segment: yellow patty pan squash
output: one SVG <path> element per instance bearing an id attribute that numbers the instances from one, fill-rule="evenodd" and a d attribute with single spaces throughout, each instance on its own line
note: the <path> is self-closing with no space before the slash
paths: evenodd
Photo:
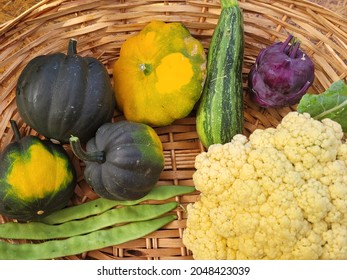
<path id="1" fill-rule="evenodd" d="M 177 119 L 183 118 L 189 114 L 200 97 L 205 79 L 206 73 L 206 55 L 200 41 L 193 37 L 185 26 L 180 23 L 167 23 L 160 21 L 152 21 L 143 28 L 140 32 L 126 40 L 122 45 L 119 58 L 115 63 L 113 69 L 113 74 L 115 94 L 118 109 L 122 111 L 127 120 L 143 123 L 154 126 L 165 126 Z"/>

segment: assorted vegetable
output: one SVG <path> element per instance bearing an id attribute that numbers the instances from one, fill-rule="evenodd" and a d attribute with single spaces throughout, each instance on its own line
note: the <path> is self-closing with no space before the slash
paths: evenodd
<path id="1" fill-rule="evenodd" d="M 56 212 L 40 221 L 27 223 L 10 222 L 0 225 L 0 238 L 41 240 L 41 243 L 10 244 L 6 242 L 0 241 L 0 259 L 48 259 L 68 256 L 119 244 L 142 237 L 162 227 L 177 218 L 172 212 L 179 204 L 175 201 L 163 201 L 180 195 L 194 192 L 195 187 L 185 186 L 165 185 L 156 187 L 146 196 L 139 200 L 117 201 L 100 198 L 80 205 L 68 207 Z M 154 204 L 157 199 L 160 203 Z"/>
<path id="2" fill-rule="evenodd" d="M 84 235 L 80 235 L 60 240 L 51 240 L 40 243 L 33 243 L 13 244 L 5 242 L 0 242 L 0 259 L 11 260 L 24 260 L 29 259 L 34 260 L 58 258 L 59 257 L 79 254 L 85 252 L 119 244 L 142 237 L 161 228 L 170 222 L 176 219 L 176 216 L 171 214 L 151 220 L 130 223 L 120 226 L 108 229 L 95 231 Z"/>
<path id="3" fill-rule="evenodd" d="M 247 139 L 245 135 L 238 134 L 228 143 L 211 145 L 208 151 L 197 155 L 195 163 L 196 171 L 193 175 L 194 184 L 201 193 L 200 198 L 193 204 L 189 204 L 187 210 L 187 226 L 183 236 L 183 241 L 187 248 L 191 250 L 195 259 L 347 259 L 347 185 L 346 181 L 347 167 L 347 144 L 343 139 L 344 135 L 340 125 L 329 119 L 320 121 L 312 119 L 307 113 L 289 112 L 276 128 L 257 129 Z"/>
<path id="4" fill-rule="evenodd" d="M 42 140 L 34 136 L 29 136 L 21 137 L 19 130 L 15 121 L 11 120 L 11 125 L 16 139 L 6 147 L 2 152 L 0 156 L 0 213 L 8 217 L 22 221 L 36 220 L 62 208 L 66 206 L 71 198 L 74 192 L 76 181 L 76 175 L 70 159 L 65 150 L 61 146 L 48 141 Z"/>
<path id="5" fill-rule="evenodd" d="M 123 120 L 116 123 L 107 123 L 102 125 L 97 131 L 94 137 L 87 142 L 86 147 L 86 151 L 83 150 L 77 137 L 72 136 L 70 139 L 70 144 L 75 155 L 85 162 L 86 166 L 84 172 L 84 177 L 89 184 L 99 196 L 110 199 L 125 200 L 130 200 L 138 199 L 146 195 L 156 184 L 164 167 L 164 157 L 162 149 L 162 144 L 159 137 L 153 128 L 145 124 L 132 122 Z"/>
<path id="6" fill-rule="evenodd" d="M 341 125 L 344 132 L 347 133 L 347 86 L 345 80 L 338 80 L 332 84 L 326 91 L 321 94 L 312 94 L 306 93 L 301 99 L 297 107 L 297 111 L 302 113 L 305 112 L 309 113 L 313 118 L 320 120 L 327 118 L 331 119 L 337 122 Z"/>
<path id="7" fill-rule="evenodd" d="M 10 121 L 16 139 L 0 154 L 0 213 L 16 221 L 0 224 L 0 238 L 38 240 L 43 241 L 15 245 L 0 240 L 0 259 L 49 259 L 72 255 L 119 244 L 142 237 L 164 226 L 177 218 L 172 212 L 178 206 L 178 202 L 165 200 L 197 190 L 201 193 L 198 200 L 187 207 L 187 225 L 183 235 L 183 244 L 193 252 L 194 259 L 347 259 L 347 144 L 344 140 L 344 134 L 347 130 L 347 84 L 341 79 L 320 95 L 306 93 L 314 80 L 314 65 L 310 57 L 301 49 L 299 40 L 291 34 L 284 42 L 275 43 L 261 50 L 248 75 L 248 85 L 250 98 L 261 107 L 284 107 L 298 104 L 297 111 L 288 113 L 276 128 L 256 129 L 248 138 L 243 134 L 244 120 L 242 71 L 244 50 L 244 30 L 242 13 L 237 0 L 221 0 L 221 12 L 210 43 L 207 59 L 202 43 L 193 37 L 182 23 L 150 22 L 137 34 L 125 41 L 113 68 L 114 92 L 107 69 L 96 58 L 77 56 L 76 40 L 70 39 L 67 54 L 57 53 L 33 58 L 19 76 L 16 92 L 17 107 L 22 119 L 31 127 L 46 138 L 70 145 L 75 156 L 85 163 L 84 178 L 100 198 L 79 205 L 66 207 L 74 192 L 76 176 L 71 160 L 63 146 L 32 136 L 21 137 L 16 122 Z M 196 128 L 200 142 L 207 149 L 195 158 L 194 186 L 157 185 L 165 163 L 162 143 L 153 126 L 165 126 L 191 113 L 196 108 Z M 126 120 L 111 122 L 116 105 L 122 112 Z"/>
<path id="8" fill-rule="evenodd" d="M 314 65 L 310 57 L 300 49 L 300 41 L 292 35 L 289 35 L 285 42 L 277 42 L 261 50 L 254 64 L 251 68 L 248 77 L 248 84 L 250 96 L 254 102 L 263 107 L 283 107 L 297 104 L 301 98 L 306 92 L 313 82 L 314 78 Z"/>
<path id="9" fill-rule="evenodd" d="M 30 61 L 21 73 L 17 82 L 16 97 L 16 101 L 19 113 L 23 120 L 31 127 L 44 136 L 49 139 L 53 139 L 62 143 L 68 143 L 71 134 L 77 136 L 84 143 L 93 136 L 100 125 L 111 120 L 113 116 L 115 105 L 114 95 L 110 79 L 107 71 L 104 65 L 99 61 L 92 57 L 82 57 L 78 55 L 76 49 L 77 41 L 72 38 L 69 42 L 67 54 L 59 53 L 55 53 L 36 57 Z"/>
<path id="10" fill-rule="evenodd" d="M 206 67 L 206 56 L 202 44 L 190 34 L 189 30 L 180 22 L 167 23 L 157 20 L 149 23 L 138 33 L 127 39 L 122 45 L 119 57 L 114 65 L 113 76 L 115 95 L 118 108 L 123 112 L 126 119 L 130 121 L 140 122 L 154 126 L 164 126 L 170 124 L 175 120 L 185 117 L 189 114 L 200 97 L 205 77 Z"/>
<path id="11" fill-rule="evenodd" d="M 207 75 L 196 116 L 196 128 L 200 140 L 205 147 L 209 147 L 212 144 L 229 142 L 234 135 L 242 133 L 243 129 L 243 94 L 242 75 L 244 44 L 243 17 L 239 6 L 237 0 L 221 0 L 222 9 L 220 16 L 212 37 L 208 52 Z"/>
<path id="12" fill-rule="evenodd" d="M 117 224 L 139 221 L 143 221 L 153 219 L 162 215 L 172 210 L 178 206 L 177 202 L 169 202 L 164 204 L 152 205 L 148 204 L 123 207 L 109 210 L 99 215 L 93 216 L 80 220 L 74 220 L 57 225 L 51 225 L 40 222 L 22 223 L 10 222 L 0 225 L 0 238 L 22 239 L 39 240 L 46 240 L 51 239 L 66 238 L 91 232 Z"/>
<path id="13" fill-rule="evenodd" d="M 191 186 L 162 185 L 154 187 L 147 195 L 139 199 L 135 200 L 111 200 L 103 198 L 99 198 L 73 207 L 68 207 L 61 210 L 57 211 L 46 217 L 45 217 L 39 221 L 48 224 L 59 224 L 70 221 L 85 218 L 92 215 L 97 215 L 102 213 L 114 207 L 121 206 L 130 206 L 134 205 L 139 204 L 146 201 L 164 201 L 171 198 L 193 192 L 195 188 Z"/>

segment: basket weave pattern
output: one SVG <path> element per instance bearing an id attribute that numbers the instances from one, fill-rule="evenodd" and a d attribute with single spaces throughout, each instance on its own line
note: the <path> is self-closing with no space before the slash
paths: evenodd
<path id="1" fill-rule="evenodd" d="M 220 12 L 220 1 L 196 0 L 189 1 L 177 0 L 172 1 L 146 0 L 127 1 L 55 0 L 44 0 L 16 18 L 0 26 L 0 151 L 14 139 L 9 124 L 10 119 L 16 120 L 23 134 L 37 135 L 37 133 L 23 122 L 18 113 L 15 100 L 15 88 L 18 77 L 24 66 L 35 56 L 57 52 L 66 52 L 67 43 L 70 38 L 76 38 L 78 42 L 78 53 L 83 56 L 94 56 L 106 65 L 111 77 L 113 63 L 117 59 L 121 45 L 130 36 L 139 31 L 151 20 L 176 21 L 183 22 L 190 31 L 192 35 L 200 40 L 207 51 L 211 37 Z M 270 0 L 239 0 L 244 16 L 245 37 L 244 76 L 245 135 L 249 135 L 255 129 L 276 126 L 287 113 L 296 108 L 266 109 L 260 108 L 249 100 L 247 92 L 247 74 L 261 48 L 279 40 L 284 41 L 290 32 L 301 40 L 303 50 L 312 57 L 316 67 L 315 80 L 310 92 L 319 93 L 325 90 L 333 81 L 347 78 L 347 19 L 310 2 L 289 0 L 274 1 Z M 75 256 L 64 257 L 68 259 L 192 259 L 192 255 L 184 246 L 181 239 L 187 218 L 184 207 L 198 198 L 198 192 L 175 198 L 183 206 L 175 210 L 178 219 L 159 230 L 145 237 L 117 246 L 109 247 Z M 168 126 L 155 128 L 162 141 L 165 155 L 165 167 L 158 184 L 193 185 L 194 162 L 195 156 L 203 150 L 195 129 L 195 110 L 191 115 Z M 67 150 L 72 158 L 79 178 L 71 204 L 79 204 L 97 197 L 90 186 L 83 180 L 83 163 L 73 156 L 67 145 Z M 119 112 L 115 112 L 114 121 L 124 118 Z M 8 221 L 6 217 L 0 216 L 0 223 Z"/>

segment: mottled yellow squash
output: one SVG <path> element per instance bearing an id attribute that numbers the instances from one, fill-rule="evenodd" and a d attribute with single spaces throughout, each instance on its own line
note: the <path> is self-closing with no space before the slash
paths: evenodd
<path id="1" fill-rule="evenodd" d="M 115 94 L 118 108 L 123 112 L 126 119 L 151 125 L 158 126 L 168 125 L 177 119 L 183 118 L 189 114 L 200 97 L 206 74 L 206 55 L 200 41 L 193 37 L 185 26 L 180 23 L 165 23 L 161 21 L 152 21 L 144 27 L 141 31 L 124 42 L 121 48 L 119 59 L 114 63 L 113 74 Z"/>

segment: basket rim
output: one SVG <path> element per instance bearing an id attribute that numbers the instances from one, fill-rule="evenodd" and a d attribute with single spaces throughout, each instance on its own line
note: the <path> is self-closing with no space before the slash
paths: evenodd
<path id="1" fill-rule="evenodd" d="M 35 4 L 28 9 L 22 12 L 18 15 L 13 18 L 6 21 L 0 24 L 0 34 L 10 28 L 18 22 L 24 18 L 32 12 L 41 7 L 47 3 L 51 2 L 53 0 L 41 0 L 41 1 Z M 311 6 L 315 12 L 317 10 L 321 12 L 324 11 L 328 14 L 335 16 L 339 20 L 346 21 L 347 23 L 347 18 L 342 15 L 336 11 L 329 9 L 329 8 L 318 3 L 313 2 L 308 0 L 302 0 L 298 1 L 284 0 L 290 3 L 296 3 L 296 5 Z M 59 3 L 63 3 L 67 0 L 55 0 L 56 4 L 54 5 L 59 5 Z M 242 6 L 242 0 L 239 0 L 239 2 Z M 106 2 L 104 1 L 99 1 L 99 3 Z"/>

